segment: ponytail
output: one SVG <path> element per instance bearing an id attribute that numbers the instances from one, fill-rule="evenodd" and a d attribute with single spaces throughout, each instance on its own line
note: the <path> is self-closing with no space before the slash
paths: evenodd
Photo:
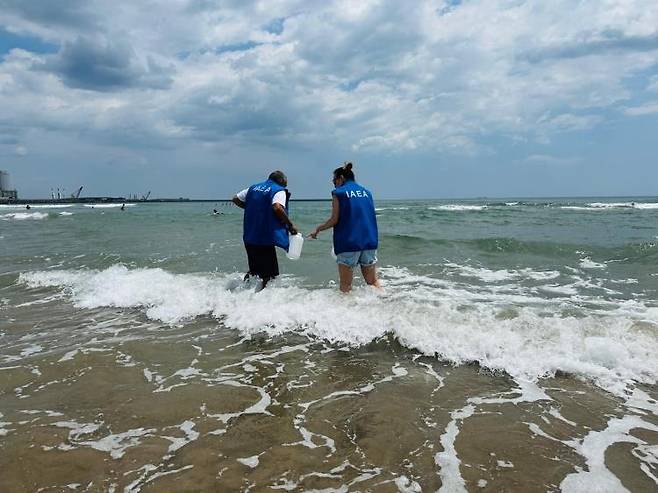
<path id="1" fill-rule="evenodd" d="M 353 170 L 352 172 L 353 164 L 350 162 L 345 162 L 342 166 L 334 170 L 334 177 L 343 177 L 347 181 L 355 181 L 355 176 Z"/>

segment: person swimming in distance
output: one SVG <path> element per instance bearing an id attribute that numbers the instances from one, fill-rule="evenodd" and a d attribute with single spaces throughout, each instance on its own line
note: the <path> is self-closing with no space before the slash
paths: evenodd
<path id="1" fill-rule="evenodd" d="M 121 205 L 120 210 L 123 211 L 125 210 L 125 203 Z"/>
<path id="2" fill-rule="evenodd" d="M 335 187 L 332 193 L 332 210 L 331 217 L 324 223 L 316 227 L 314 231 L 307 236 L 315 240 L 320 232 L 327 229 L 333 228 L 333 241 L 339 275 L 341 292 L 347 293 L 352 289 L 353 269 L 358 264 L 366 284 L 377 288 L 381 288 L 376 271 L 378 240 L 378 230 L 373 197 L 372 193 L 356 182 L 352 162 L 346 162 L 343 166 L 334 170 L 332 181 Z"/>
<path id="3" fill-rule="evenodd" d="M 28 210 L 32 209 L 31 208 L 31 207 L 28 203 L 26 206 L 27 211 Z"/>

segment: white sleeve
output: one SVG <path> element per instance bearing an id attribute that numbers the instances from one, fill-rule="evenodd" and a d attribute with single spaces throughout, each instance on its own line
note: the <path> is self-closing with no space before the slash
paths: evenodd
<path id="1" fill-rule="evenodd" d="M 272 204 L 273 206 L 276 202 L 277 203 L 281 205 L 285 208 L 286 204 L 286 192 L 285 190 L 281 190 L 275 194 L 272 200 Z"/>
<path id="2" fill-rule="evenodd" d="M 248 188 L 241 191 L 236 194 L 237 198 L 241 201 L 244 202 L 246 201 L 246 197 L 249 189 Z"/>

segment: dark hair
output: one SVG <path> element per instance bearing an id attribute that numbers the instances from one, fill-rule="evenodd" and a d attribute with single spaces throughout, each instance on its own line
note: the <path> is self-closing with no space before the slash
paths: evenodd
<path id="1" fill-rule="evenodd" d="M 287 178 L 285 174 L 281 171 L 280 170 L 276 170 L 271 173 L 268 178 L 269 180 L 273 181 L 282 186 L 286 186 L 287 184 Z"/>
<path id="2" fill-rule="evenodd" d="M 335 169 L 333 173 L 335 178 L 342 177 L 347 181 L 355 181 L 355 176 L 353 170 L 352 172 L 353 164 L 350 162 L 346 162 L 340 167 Z"/>

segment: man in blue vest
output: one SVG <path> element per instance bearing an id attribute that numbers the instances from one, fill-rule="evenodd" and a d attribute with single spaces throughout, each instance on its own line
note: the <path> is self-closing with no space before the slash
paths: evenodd
<path id="1" fill-rule="evenodd" d="M 290 220 L 288 216 L 288 203 L 290 194 L 286 188 L 287 184 L 287 178 L 283 172 L 278 170 L 271 173 L 266 181 L 255 184 L 235 195 L 232 199 L 233 203 L 244 210 L 243 233 L 243 239 L 248 259 L 249 270 L 245 277 L 245 281 L 251 276 L 256 276 L 262 279 L 262 289 L 266 286 L 269 281 L 279 275 L 278 263 L 275 247 L 277 246 L 287 251 L 289 246 L 289 234 L 297 235 L 297 228 Z"/>

